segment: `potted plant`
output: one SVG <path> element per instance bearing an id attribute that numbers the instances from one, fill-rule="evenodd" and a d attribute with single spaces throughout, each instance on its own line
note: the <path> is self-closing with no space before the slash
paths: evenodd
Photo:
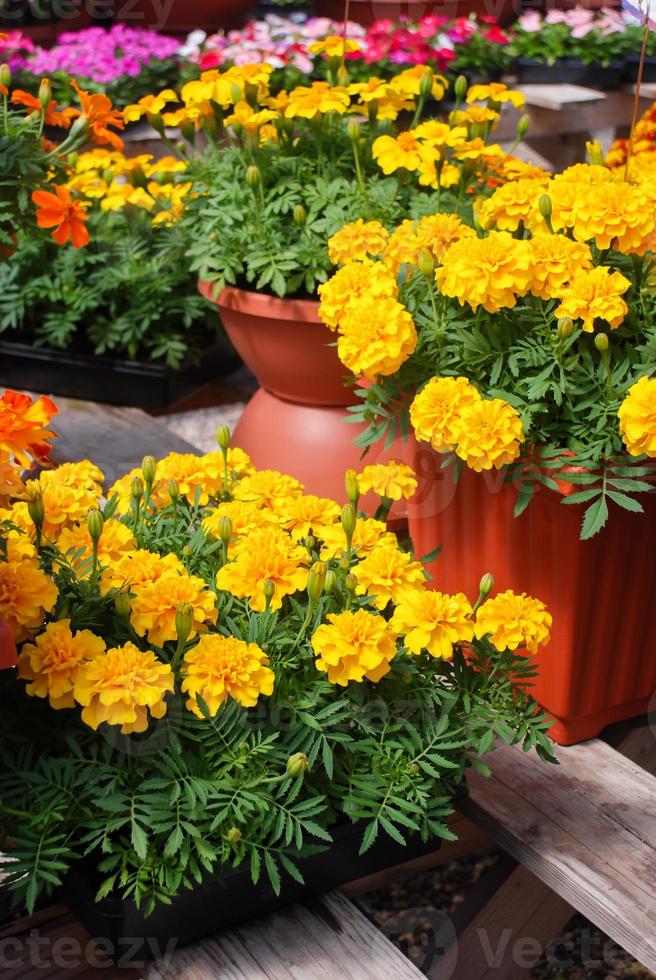
<path id="1" fill-rule="evenodd" d="M 625 78 L 627 82 L 633 83 L 637 82 L 641 53 L 645 32 L 644 26 L 627 13 L 625 33 L 627 38 Z M 650 29 L 648 33 L 642 79 L 645 83 L 652 83 L 656 81 L 656 38 Z"/>
<path id="2" fill-rule="evenodd" d="M 0 266 L 0 353 L 5 381 L 15 387 L 161 410 L 209 379 L 235 367 L 237 361 L 213 313 L 198 293 L 177 221 L 188 185 L 172 183 L 173 175 L 185 166 L 172 156 L 155 161 L 145 154 L 131 160 L 118 151 L 97 150 L 79 154 L 64 186 L 84 203 L 91 243 L 81 250 L 61 250 L 48 238 L 18 236 L 12 260 Z"/>
<path id="3" fill-rule="evenodd" d="M 397 860 L 437 846 L 469 765 L 484 773 L 483 757 L 496 736 L 552 759 L 544 719 L 527 693 L 513 693 L 511 683 L 530 680 L 529 653 L 548 641 L 551 618 L 540 600 L 491 594 L 488 575 L 472 598 L 427 591 L 423 567 L 402 550 L 385 525 L 358 512 L 358 478 L 347 477 L 348 505 L 306 495 L 297 480 L 274 471 L 255 471 L 243 451 L 229 448 L 226 428 L 219 430 L 220 450 L 201 456 L 173 454 L 122 477 L 101 503 L 100 471 L 90 463 L 67 464 L 28 484 L 29 506 L 17 502 L 8 515 L 22 530 L 20 554 L 0 562 L 2 579 L 31 582 L 33 601 L 29 611 L 0 589 L 0 614 L 11 622 L 19 643 L 19 667 L 0 681 L 2 755 L 0 818 L 13 859 L 7 881 L 18 903 L 32 909 L 39 895 L 58 890 L 102 936 L 180 937 L 181 942 Z M 506 609 L 515 601 L 514 621 L 506 621 Z M 387 478 L 404 477 L 395 466 Z"/>
<path id="4" fill-rule="evenodd" d="M 550 10 L 544 17 L 536 11 L 528 11 L 522 14 L 514 26 L 514 36 L 510 50 L 515 59 L 519 83 L 564 83 L 608 89 L 620 87 L 623 79 L 625 56 L 627 52 L 626 21 L 620 13 L 611 9 L 605 9 L 599 12 L 580 7 L 567 10 Z"/>
<path id="5" fill-rule="evenodd" d="M 368 294 L 347 304 L 338 324 L 338 351 L 346 366 L 370 380 L 354 417 L 371 423 L 360 443 L 374 442 L 390 430 L 415 430 L 408 455 L 419 477 L 419 489 L 409 503 L 410 533 L 419 556 L 441 545 L 457 553 L 452 562 L 431 565 L 436 588 L 470 589 L 476 558 L 485 552 L 497 582 L 508 588 L 519 578 L 548 602 L 554 616 L 554 644 L 549 660 L 541 660 L 534 696 L 558 721 L 551 732 L 558 741 L 571 742 L 596 735 L 606 724 L 644 711 L 656 685 L 656 648 L 648 641 L 656 522 L 653 488 L 656 420 L 653 343 L 654 339 L 653 244 L 656 218 L 650 173 L 636 170 L 630 183 L 603 167 L 598 147 L 593 165 L 577 165 L 554 177 L 542 173 L 507 183 L 485 201 L 424 219 L 415 229 L 399 229 L 380 260 L 405 269 L 397 299 L 419 331 L 415 349 L 399 348 L 399 337 L 381 337 L 379 360 L 359 361 L 358 321 Z M 617 616 L 616 601 L 625 595 L 627 615 Z"/>

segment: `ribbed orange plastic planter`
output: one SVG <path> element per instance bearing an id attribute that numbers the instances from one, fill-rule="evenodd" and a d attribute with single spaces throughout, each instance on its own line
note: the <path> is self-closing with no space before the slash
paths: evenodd
<path id="1" fill-rule="evenodd" d="M 560 744 L 572 744 L 595 736 L 608 724 L 644 713 L 656 689 L 656 638 L 653 627 L 653 599 L 656 570 L 656 496 L 643 499 L 645 514 L 634 514 L 614 507 L 606 527 L 590 540 L 580 541 L 581 506 L 562 506 L 560 494 L 541 488 L 520 518 L 512 515 L 518 493 L 497 471 L 478 474 L 464 467 L 457 485 L 452 478 L 452 469 L 440 469 L 443 458 L 427 446 L 410 442 L 405 455 L 419 477 L 419 489 L 408 508 L 409 530 L 417 556 L 428 554 L 441 544 L 443 552 L 430 568 L 435 588 L 449 592 L 462 590 L 475 598 L 482 572 L 493 572 L 496 591 L 528 592 L 545 602 L 554 618 L 551 644 L 538 656 L 539 673 L 533 692 L 539 703 L 557 719 L 549 734 Z"/>
<path id="2" fill-rule="evenodd" d="M 0 621 L 0 669 L 15 667 L 17 663 L 17 651 L 12 632 L 8 623 Z"/>

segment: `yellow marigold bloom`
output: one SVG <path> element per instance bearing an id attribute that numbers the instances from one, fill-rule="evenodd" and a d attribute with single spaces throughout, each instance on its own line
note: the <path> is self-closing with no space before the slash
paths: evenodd
<path id="1" fill-rule="evenodd" d="M 88 460 L 58 464 L 54 469 L 42 471 L 39 476 L 39 482 L 44 486 L 55 484 L 78 488 L 82 488 L 97 497 L 102 496 L 102 485 L 104 481 L 104 475 L 98 466 Z"/>
<path id="2" fill-rule="evenodd" d="M 251 460 L 247 453 L 239 447 L 229 446 L 227 454 L 228 472 L 229 480 L 231 485 L 239 480 L 256 472 Z M 215 450 L 198 457 L 202 467 L 210 477 L 209 482 L 205 481 L 207 488 L 212 488 L 212 494 L 216 493 L 217 489 L 223 489 L 223 453 L 219 450 Z M 215 475 L 220 470 L 220 487 L 214 487 Z"/>
<path id="3" fill-rule="evenodd" d="M 29 559 L 14 563 L 0 562 L 0 620 L 9 624 L 16 642 L 20 642 L 28 638 L 32 631 L 40 628 L 46 613 L 51 613 L 56 604 L 58 593 L 57 587 L 50 577 Z"/>
<path id="4" fill-rule="evenodd" d="M 271 605 L 271 609 L 279 609 L 285 597 L 306 588 L 308 571 L 302 564 L 307 558 L 307 551 L 293 542 L 291 537 L 278 528 L 272 527 L 256 530 L 238 540 L 232 559 L 218 571 L 216 579 L 217 589 L 223 589 L 240 598 L 248 598 L 251 608 L 257 611 L 264 611 L 266 604 L 264 594 L 264 584 L 268 579 L 274 583 L 275 591 Z"/>
<path id="5" fill-rule="evenodd" d="M 56 538 L 63 528 L 67 528 L 86 517 L 88 510 L 96 507 L 98 494 L 95 488 L 90 490 L 82 483 L 78 486 L 61 481 L 46 478 L 46 480 L 31 480 L 26 483 L 27 494 L 37 491 L 41 491 L 45 510 L 45 519 L 43 525 L 43 532 L 45 537 L 51 539 Z"/>
<path id="6" fill-rule="evenodd" d="M 514 461 L 519 457 L 521 445 L 524 439 L 523 425 L 516 409 L 502 399 L 480 399 L 461 410 L 457 425 L 457 440 L 456 453 L 469 467 L 477 472 L 506 465 Z"/>
<path id="7" fill-rule="evenodd" d="M 260 695 L 272 695 L 275 675 L 268 665 L 269 659 L 257 644 L 246 642 L 233 636 L 227 637 L 212 633 L 201 637 L 197 645 L 186 653 L 182 665 L 182 691 L 189 695 L 186 704 L 187 708 L 200 718 L 204 717 L 196 699 L 197 694 L 203 699 L 211 715 L 215 715 L 221 705 L 230 696 L 245 708 L 255 706 Z"/>
<path id="8" fill-rule="evenodd" d="M 321 539 L 324 528 L 329 527 L 340 521 L 341 515 L 341 507 L 333 500 L 312 495 L 303 495 L 289 500 L 282 508 L 280 515 L 281 523 L 296 542 L 311 534 Z"/>
<path id="9" fill-rule="evenodd" d="M 433 657 L 447 659 L 452 657 L 454 644 L 472 641 L 474 634 L 471 603 L 462 592 L 452 596 L 423 588 L 408 592 L 399 603 L 391 620 L 391 626 L 398 633 L 405 636 L 405 646 L 412 654 L 420 654 L 424 649 Z"/>
<path id="10" fill-rule="evenodd" d="M 419 176 L 419 183 L 423 186 L 427 186 L 437 189 L 438 185 L 440 187 L 447 188 L 455 186 L 460 183 L 461 175 L 460 168 L 446 161 L 442 161 L 438 166 L 438 161 L 426 156 L 418 170 Z"/>
<path id="11" fill-rule="evenodd" d="M 396 138 L 386 134 L 376 138 L 372 147 L 372 155 L 385 174 L 389 175 L 399 169 L 404 168 L 411 171 L 418 169 L 422 164 L 424 158 L 422 154 L 425 150 L 421 142 L 408 132 L 400 132 Z"/>
<path id="12" fill-rule="evenodd" d="M 534 654 L 538 652 L 539 647 L 548 643 L 552 624 L 552 617 L 542 602 L 523 593 L 517 594 L 508 590 L 484 602 L 477 611 L 474 632 L 478 639 L 488 636 L 493 646 L 500 651 L 509 650 L 516 650 L 522 647 Z"/>
<path id="13" fill-rule="evenodd" d="M 140 733 L 148 729 L 149 715 L 155 718 L 163 718 L 167 709 L 165 695 L 174 691 L 174 678 L 170 665 L 160 662 L 152 651 L 142 651 L 132 641 L 111 649 L 80 666 L 74 684 L 74 699 L 83 706 L 82 720 L 96 731 L 100 724 L 120 725 L 122 734 Z"/>
<path id="14" fill-rule="evenodd" d="M 18 663 L 18 677 L 27 681 L 26 690 L 29 695 L 48 699 L 50 706 L 55 709 L 74 707 L 74 685 L 82 664 L 102 654 L 106 647 L 104 640 L 86 628 L 73 633 L 70 627 L 70 619 L 63 619 L 48 625 L 33 643 L 26 643 L 22 648 Z"/>
<path id="15" fill-rule="evenodd" d="M 356 594 L 367 595 L 371 597 L 376 608 L 383 611 L 391 600 L 395 605 L 402 601 L 406 594 L 419 586 L 425 585 L 426 579 L 422 563 L 413 560 L 409 554 L 401 551 L 396 541 L 377 545 L 351 570 L 357 581 Z"/>
<path id="16" fill-rule="evenodd" d="M 328 251 L 331 262 L 336 265 L 343 265 L 352 261 L 360 261 L 382 254 L 389 237 L 387 231 L 379 221 L 365 221 L 360 218 L 346 225 L 331 237 L 328 242 Z"/>
<path id="17" fill-rule="evenodd" d="M 487 107 L 476 105 L 470 105 L 467 109 L 461 110 L 454 113 L 454 121 L 457 125 L 474 126 L 486 126 L 490 124 L 496 124 L 500 117 L 499 113 Z"/>
<path id="18" fill-rule="evenodd" d="M 447 79 L 440 75 L 433 72 L 429 65 L 419 64 L 406 69 L 391 78 L 390 84 L 396 91 L 409 96 L 418 97 L 425 76 L 430 75 L 432 80 L 431 97 L 437 101 L 441 100 L 448 85 Z"/>
<path id="19" fill-rule="evenodd" d="M 337 350 L 341 361 L 354 374 L 373 379 L 380 375 L 393 375 L 416 348 L 417 336 L 413 318 L 403 306 L 393 298 L 383 297 L 379 299 L 366 297 L 350 304 L 340 324 L 341 335 L 338 340 Z"/>
<path id="20" fill-rule="evenodd" d="M 644 189 L 624 182 L 610 182 L 579 189 L 574 211 L 573 234 L 580 241 L 594 240 L 599 249 L 611 248 L 625 254 L 644 254 L 650 237 L 656 227 L 656 216 L 653 201 Z"/>
<path id="21" fill-rule="evenodd" d="M 479 222 L 483 228 L 497 227 L 499 230 L 514 231 L 523 223 L 526 227 L 534 226 L 538 218 L 544 228 L 542 216 L 536 214 L 539 198 L 545 191 L 548 180 L 546 173 L 543 177 L 521 179 L 509 182 L 496 189 L 490 198 L 482 202 L 477 214 Z"/>
<path id="22" fill-rule="evenodd" d="M 416 265 L 421 251 L 425 249 L 429 250 L 437 262 L 440 262 L 449 246 L 462 238 L 475 236 L 474 230 L 468 226 L 455 214 L 434 214 L 415 221 L 406 218 L 391 235 L 383 257 L 385 263 L 396 277 L 402 265 Z"/>
<path id="23" fill-rule="evenodd" d="M 342 58 L 345 53 L 352 53 L 361 50 L 361 44 L 356 40 L 336 35 L 328 35 L 322 39 L 317 40 L 308 45 L 308 51 L 314 54 L 324 54 L 329 58 Z"/>
<path id="24" fill-rule="evenodd" d="M 376 683 L 391 670 L 390 663 L 397 651 L 395 634 L 383 618 L 364 610 L 357 610 L 327 615 L 328 623 L 320 625 L 312 636 L 312 646 L 316 655 L 316 668 L 328 674 L 329 682 L 346 687 L 350 681 L 362 682 L 365 678 Z"/>
<path id="25" fill-rule="evenodd" d="M 366 81 L 351 83 L 348 87 L 349 94 L 357 96 L 363 103 L 368 103 L 372 101 L 377 101 L 390 97 L 394 91 L 390 83 L 378 77 L 370 76 Z"/>
<path id="26" fill-rule="evenodd" d="M 332 87 L 325 81 L 314 81 L 311 86 L 300 86 L 292 90 L 289 94 L 289 100 L 284 110 L 284 114 L 288 119 L 297 117 L 312 119 L 317 115 L 331 112 L 342 114 L 346 112 L 350 104 L 350 97 L 346 88 L 340 87 Z"/>
<path id="27" fill-rule="evenodd" d="M 645 455 L 652 458 L 656 458 L 656 379 L 642 377 L 631 386 L 618 411 L 620 431 L 624 442 L 629 453 L 634 456 Z"/>
<path id="28" fill-rule="evenodd" d="M 303 485 L 294 478 L 274 470 L 260 470 L 242 479 L 237 485 L 234 491 L 234 499 L 257 504 L 262 508 L 275 511 L 288 502 L 290 498 L 300 496 L 304 489 Z"/>
<path id="29" fill-rule="evenodd" d="M 582 319 L 582 329 L 587 332 L 593 332 L 595 319 L 599 318 L 609 323 L 612 328 L 619 327 L 628 311 L 628 306 L 622 297 L 630 285 L 630 281 L 619 272 L 610 270 L 607 266 L 599 266 L 591 269 L 576 272 L 561 293 L 562 300 L 560 305 L 555 311 L 556 317 L 569 317 L 574 320 Z"/>
<path id="30" fill-rule="evenodd" d="M 274 111 L 270 109 L 265 109 L 255 110 L 245 101 L 240 101 L 234 107 L 234 111 L 224 119 L 227 126 L 238 126 L 247 133 L 256 133 L 266 124 L 278 119 L 278 114 Z"/>
<path id="31" fill-rule="evenodd" d="M 136 541 L 131 530 L 119 520 L 111 518 L 104 522 L 103 530 L 98 543 L 98 558 L 101 565 L 113 563 L 136 548 Z M 80 567 L 83 563 L 87 562 L 84 572 L 87 576 L 91 571 L 91 564 L 89 560 L 94 552 L 92 542 L 86 522 L 66 528 L 56 537 L 55 544 L 60 553 L 67 556 L 80 575 Z M 80 555 L 74 554 L 82 550 Z"/>
<path id="32" fill-rule="evenodd" d="M 209 512 L 203 521 L 203 527 L 208 534 L 215 538 L 219 538 L 219 524 L 222 518 L 228 517 L 231 522 L 234 539 L 247 535 L 257 529 L 278 524 L 277 516 L 273 511 L 265 509 L 258 504 L 236 500 L 222 503 L 217 507 Z"/>
<path id="33" fill-rule="evenodd" d="M 533 256 L 533 277 L 528 289 L 532 294 L 545 300 L 562 295 L 563 290 L 577 269 L 592 269 L 592 255 L 587 244 L 574 241 L 564 235 L 536 234 L 531 241 Z"/>
<path id="34" fill-rule="evenodd" d="M 4 543 L 6 551 L 6 561 L 10 563 L 14 563 L 25 560 L 28 560 L 39 567 L 39 557 L 35 547 L 30 538 L 25 532 L 18 530 L 11 530 L 7 532 L 1 532 L 0 539 L 4 537 Z M 0 525 L 5 515 L 0 510 Z"/>
<path id="35" fill-rule="evenodd" d="M 186 497 L 189 502 L 193 502 L 200 487 L 199 503 L 204 506 L 210 498 L 223 489 L 223 460 L 220 452 L 213 452 L 200 456 L 190 453 L 185 454 L 171 453 L 159 462 L 157 472 L 158 488 L 158 498 L 168 503 L 167 483 L 172 479 L 177 482 L 182 496 Z"/>
<path id="36" fill-rule="evenodd" d="M 520 108 L 524 105 L 525 97 L 521 92 L 510 89 L 504 84 L 496 82 L 492 82 L 487 84 L 476 84 L 471 86 L 468 91 L 466 96 L 466 100 L 468 104 L 478 101 L 487 100 L 492 103 L 502 104 L 508 102 L 516 108 Z"/>
<path id="37" fill-rule="evenodd" d="M 320 299 L 319 315 L 325 324 L 332 330 L 337 329 L 350 304 L 354 301 L 364 298 L 374 298 L 390 297 L 396 299 L 398 292 L 397 280 L 391 275 L 389 269 L 381 262 L 365 261 L 349 262 L 335 272 L 327 282 L 320 285 L 318 290 Z"/>
<path id="38" fill-rule="evenodd" d="M 372 491 L 378 495 L 392 500 L 409 499 L 415 492 L 417 488 L 417 481 L 413 469 L 404 463 L 393 461 L 383 464 L 373 464 L 366 466 L 358 476 L 359 487 L 362 494 Z"/>
<path id="39" fill-rule="evenodd" d="M 396 537 L 392 532 L 388 531 L 386 523 L 372 518 L 358 518 L 352 542 L 352 547 L 355 554 L 360 557 L 366 556 L 374 547 L 384 544 L 396 544 Z M 323 545 L 320 555 L 321 561 L 341 557 L 346 551 L 346 538 L 341 524 L 322 528 L 321 538 Z"/>
<path id="40" fill-rule="evenodd" d="M 512 156 L 505 156 L 500 164 L 498 171 L 499 175 L 508 180 L 513 180 L 532 177 L 536 178 L 544 176 L 549 177 L 549 174 L 541 168 L 535 165 Z"/>
<path id="41" fill-rule="evenodd" d="M 104 570 L 101 576 L 100 585 L 101 593 L 105 593 L 111 589 L 129 590 L 148 582 L 153 582 L 168 572 L 173 572 L 182 575 L 186 575 L 186 568 L 180 559 L 172 553 L 163 556 L 146 550 L 138 549 L 122 554 L 114 560 Z"/>
<path id="42" fill-rule="evenodd" d="M 584 163 L 577 163 L 565 169 L 560 173 L 553 176 L 552 180 L 554 185 L 561 185 L 566 183 L 578 185 L 585 184 L 589 185 L 594 184 L 606 184 L 614 181 L 614 176 L 605 168 L 601 166 Z"/>
<path id="43" fill-rule="evenodd" d="M 156 115 L 162 112 L 166 105 L 171 102 L 179 102 L 178 97 L 175 91 L 171 89 L 165 89 L 156 95 L 152 94 L 147 95 L 139 99 L 137 103 L 126 106 L 123 111 L 123 116 L 126 122 L 133 122 L 139 120 L 145 115 Z"/>
<path id="44" fill-rule="evenodd" d="M 170 571 L 160 576 L 153 581 L 147 581 L 133 586 L 134 597 L 132 601 L 131 622 L 133 628 L 139 636 L 147 635 L 148 641 L 160 647 L 168 641 L 176 639 L 175 617 L 178 606 L 182 603 L 189 603 L 193 609 L 193 622 L 190 637 L 204 629 L 208 623 L 215 624 L 217 619 L 216 597 L 201 578 L 187 574 L 183 575 Z"/>
<path id="45" fill-rule="evenodd" d="M 452 451 L 457 441 L 460 415 L 465 407 L 481 400 L 480 392 L 464 377 L 433 377 L 415 397 L 410 407 L 410 418 L 417 440 L 430 443 L 437 452 L 444 453 Z"/>
<path id="46" fill-rule="evenodd" d="M 529 242 L 516 240 L 507 232 L 492 231 L 486 238 L 466 238 L 451 245 L 444 255 L 442 267 L 436 270 L 436 279 L 439 289 L 445 295 L 457 299 L 462 307 L 467 302 L 475 312 L 481 306 L 490 313 L 515 306 L 517 298 L 525 293 L 532 279 L 532 254 Z"/>
<path id="47" fill-rule="evenodd" d="M 416 139 L 421 140 L 429 146 L 440 148 L 453 148 L 468 138 L 467 128 L 460 126 L 452 126 L 447 123 L 432 119 L 428 119 L 409 132 Z"/>

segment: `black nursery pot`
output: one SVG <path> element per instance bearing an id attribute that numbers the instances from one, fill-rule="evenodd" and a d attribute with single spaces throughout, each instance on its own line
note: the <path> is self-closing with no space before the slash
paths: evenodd
<path id="1" fill-rule="evenodd" d="M 630 55 L 626 57 L 625 72 L 625 81 L 632 83 L 637 82 L 639 69 L 640 55 Z M 656 82 L 656 57 L 652 56 L 645 59 L 642 81 L 648 83 Z"/>
<path id="2" fill-rule="evenodd" d="M 600 89 L 612 89 L 620 87 L 624 80 L 625 62 L 621 61 L 612 62 L 607 66 L 596 64 L 587 65 L 576 59 L 562 59 L 550 65 L 527 58 L 518 58 L 516 62 L 517 79 L 520 84 L 571 84 Z"/>
<path id="3" fill-rule="evenodd" d="M 228 346 L 217 342 L 202 352 L 198 363 L 186 362 L 177 370 L 161 365 L 31 346 L 27 344 L 2 341 L 0 345 L 0 384 L 5 387 L 47 392 L 51 394 L 108 403 L 151 409 L 164 409 L 179 399 L 191 393 L 205 383 L 234 369 L 239 363 L 239 358 Z"/>
<path id="4" fill-rule="evenodd" d="M 265 877 L 253 886 L 247 862 L 208 879 L 198 887 L 180 892 L 169 905 L 159 904 L 148 918 L 132 901 L 110 896 L 98 903 L 93 900 L 99 885 L 99 874 L 91 862 L 79 862 L 68 875 L 60 896 L 94 937 L 103 941 L 103 946 L 118 964 L 133 966 L 209 934 L 274 911 L 279 908 L 329 891 L 347 882 L 437 851 L 441 845 L 439 837 L 423 844 L 419 835 L 411 835 L 404 847 L 383 833 L 363 855 L 358 854 L 364 829 L 364 823 L 336 825 L 330 829 L 335 842 L 324 851 L 296 862 L 302 871 L 306 883 L 301 884 L 282 871 L 281 895 L 276 895 Z M 458 795 L 466 795 L 465 787 Z"/>

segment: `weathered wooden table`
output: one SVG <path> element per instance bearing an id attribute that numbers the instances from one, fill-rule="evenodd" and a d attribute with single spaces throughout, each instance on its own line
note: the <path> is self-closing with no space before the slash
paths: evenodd
<path id="1" fill-rule="evenodd" d="M 451 822 L 459 839 L 424 857 L 346 886 L 340 891 L 213 936 L 149 964 L 121 969 L 101 964 L 104 957 L 65 906 L 53 906 L 0 930 L 0 976 L 25 980 L 41 977 L 169 980 L 337 980 L 412 980 L 426 974 L 434 980 L 514 979 L 527 976 L 538 958 L 576 910 L 586 916 L 650 970 L 656 969 L 656 729 L 642 719 L 610 729 L 605 738 L 570 747 L 556 747 L 559 766 L 549 768 L 517 748 L 497 747 L 490 757 L 491 779 L 470 775 L 470 793 Z M 489 885 L 470 897 L 456 922 L 438 930 L 437 942 L 419 971 L 357 908 L 357 896 L 394 880 L 411 876 L 485 846 L 493 840 L 510 855 Z M 142 412 L 60 401 L 55 459 L 78 459 L 89 454 L 113 479 L 138 464 L 145 453 L 157 455 L 191 448 Z"/>

